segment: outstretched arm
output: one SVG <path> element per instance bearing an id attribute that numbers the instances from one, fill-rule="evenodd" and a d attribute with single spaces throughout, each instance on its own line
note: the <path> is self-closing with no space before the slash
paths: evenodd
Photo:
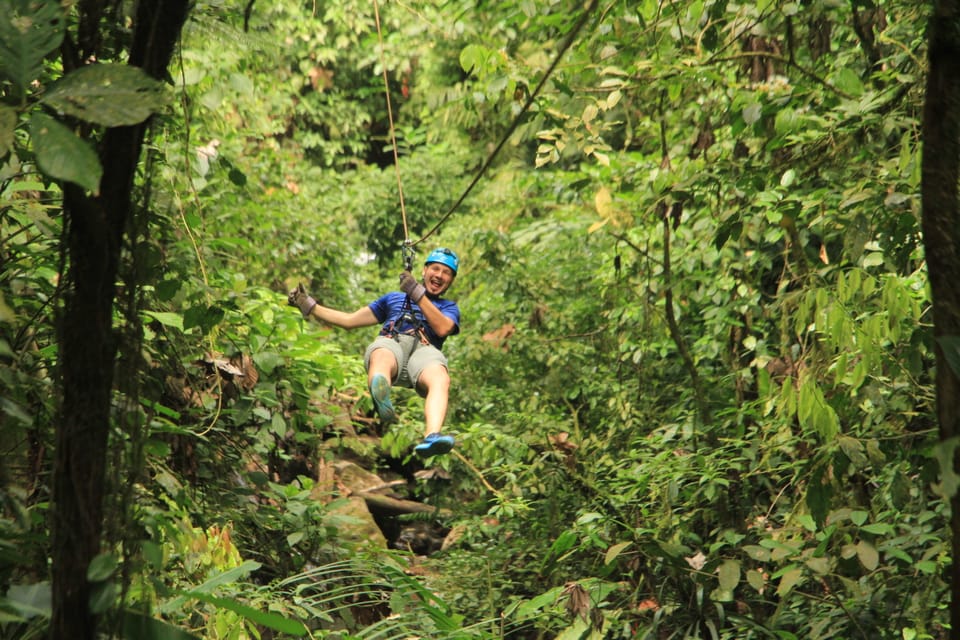
<path id="1" fill-rule="evenodd" d="M 352 312 L 345 312 L 316 304 L 310 311 L 307 317 L 332 325 L 346 329 L 351 329 L 361 327 L 370 326 L 378 323 L 377 319 L 369 306 L 365 306 Z"/>
<path id="2" fill-rule="evenodd" d="M 307 292 L 303 285 L 299 284 L 297 288 L 288 293 L 288 305 L 299 308 L 304 318 L 313 318 L 318 321 L 347 329 L 375 325 L 378 321 L 370 306 L 366 306 L 349 313 L 326 307 L 320 304 L 312 297 Z"/>

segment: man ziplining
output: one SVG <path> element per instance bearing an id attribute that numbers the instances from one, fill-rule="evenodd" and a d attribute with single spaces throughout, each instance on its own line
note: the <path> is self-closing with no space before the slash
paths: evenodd
<path id="1" fill-rule="evenodd" d="M 400 274 L 400 291 L 390 292 L 356 311 L 346 312 L 323 306 L 310 296 L 302 284 L 288 294 L 288 303 L 300 310 L 304 318 L 309 318 L 345 329 L 351 329 L 381 324 L 381 332 L 366 349 L 364 361 L 368 377 L 368 387 L 382 424 L 388 426 L 396 421 L 396 414 L 390 399 L 391 386 L 395 384 L 415 389 L 424 400 L 425 428 L 423 441 L 414 448 L 417 454 L 424 457 L 448 453 L 454 446 L 454 438 L 441 433 L 447 410 L 450 381 L 446 358 L 441 349 L 446 338 L 460 332 L 460 311 L 456 302 L 441 297 L 452 284 L 458 272 L 459 260 L 454 251 L 439 247 L 427 255 L 419 282 L 407 269 Z"/>

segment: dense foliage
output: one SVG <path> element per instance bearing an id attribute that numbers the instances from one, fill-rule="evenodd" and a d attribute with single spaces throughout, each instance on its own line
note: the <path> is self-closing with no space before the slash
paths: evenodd
<path id="1" fill-rule="evenodd" d="M 550 1 L 384 3 L 379 39 L 373 4 L 351 0 L 300 4 L 282 0 L 265 4 L 208 3 L 195 7 L 171 75 L 170 101 L 153 119 L 139 183 L 147 219 L 126 248 L 115 324 L 123 330 L 108 475 L 107 540 L 87 574 L 112 633 L 129 637 L 504 638 L 946 638 L 950 477 L 939 477 L 934 407 L 930 305 L 920 233 L 920 131 L 926 6 L 912 2 Z M 0 638 L 41 638 L 47 625 L 51 447 L 55 428 L 63 222 L 58 180 L 89 186 L 97 174 L 45 167 L 35 120 L 57 105 L 0 63 L 3 80 L 0 193 L 0 430 L 3 442 Z M 421 257 L 436 243 L 455 247 L 464 264 L 451 293 L 464 310 L 463 333 L 447 342 L 454 384 L 448 428 L 459 440 L 453 455 L 424 464 L 409 453 L 420 432 L 421 402 L 401 392 L 402 420 L 384 433 L 371 418 L 360 354 L 370 335 L 305 325 L 284 293 L 301 281 L 325 304 L 353 310 L 394 285 L 405 238 Z M 358 460 L 437 512 L 398 520 L 450 532 L 443 549 L 425 557 L 350 540 L 345 492 L 323 484 L 327 469 L 341 459 Z M 387 69 L 404 205 L 400 205 L 382 70 Z M 60 71 L 49 63 L 29 78 L 55 79 Z M 478 174 L 470 196 L 443 219 Z"/>

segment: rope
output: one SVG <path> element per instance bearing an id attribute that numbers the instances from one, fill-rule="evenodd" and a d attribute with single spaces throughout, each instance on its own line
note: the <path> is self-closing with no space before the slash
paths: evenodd
<path id="1" fill-rule="evenodd" d="M 386 64 L 384 53 L 384 46 L 378 0 L 373 0 L 374 13 L 379 45 L 379 54 L 384 84 L 389 126 L 399 198 L 404 235 L 404 246 L 410 246 L 408 226 L 400 170 L 398 148 L 396 139 Z"/>
<path id="2" fill-rule="evenodd" d="M 512 122 L 498 144 L 487 158 L 465 190 L 458 199 L 431 229 L 416 241 L 411 243 L 407 240 L 408 245 L 414 246 L 424 241 L 436 232 L 452 215 L 462 204 L 492 164 L 495 158 L 518 127 L 521 119 L 529 109 L 571 45 L 591 14 L 599 4 L 599 0 L 591 0 L 590 4 L 584 11 L 565 39 L 551 64 L 533 91 L 529 96 L 523 107 Z"/>
<path id="3" fill-rule="evenodd" d="M 592 0 L 562 43 L 554 59 L 494 149 L 474 176 L 472 180 L 456 201 L 430 230 L 415 241 L 410 241 L 399 163 L 399 156 L 396 138 L 384 52 L 384 47 L 378 0 L 373 0 L 375 19 L 380 51 L 379 52 L 383 76 L 387 109 L 404 235 L 403 255 L 408 271 L 411 267 L 413 247 L 432 236 L 452 215 L 463 203 L 489 168 L 501 150 L 519 126 L 521 119 L 531 107 L 562 58 L 599 4 L 599 0 Z"/>

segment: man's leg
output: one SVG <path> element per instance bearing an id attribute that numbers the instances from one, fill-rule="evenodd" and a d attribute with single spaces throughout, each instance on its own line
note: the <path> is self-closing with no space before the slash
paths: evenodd
<path id="1" fill-rule="evenodd" d="M 425 432 L 425 437 L 423 442 L 415 447 L 415 452 L 422 456 L 430 456 L 448 453 L 454 447 L 454 440 L 452 436 L 440 434 L 447 412 L 450 382 L 450 378 L 446 367 L 441 364 L 430 364 L 421 372 L 417 382 L 418 390 L 424 394 Z"/>
<path id="2" fill-rule="evenodd" d="M 418 378 L 418 385 L 423 389 L 425 396 L 424 406 L 425 418 L 425 436 L 440 432 L 443 426 L 448 406 L 448 401 L 450 382 L 448 371 L 444 365 L 435 364 L 425 368 Z"/>
<path id="3" fill-rule="evenodd" d="M 399 368 L 395 355 L 388 348 L 375 348 L 369 354 L 367 370 L 368 378 L 368 386 L 375 406 L 383 426 L 388 426 L 396 421 L 396 414 L 390 399 L 391 380 L 397 377 Z"/>

